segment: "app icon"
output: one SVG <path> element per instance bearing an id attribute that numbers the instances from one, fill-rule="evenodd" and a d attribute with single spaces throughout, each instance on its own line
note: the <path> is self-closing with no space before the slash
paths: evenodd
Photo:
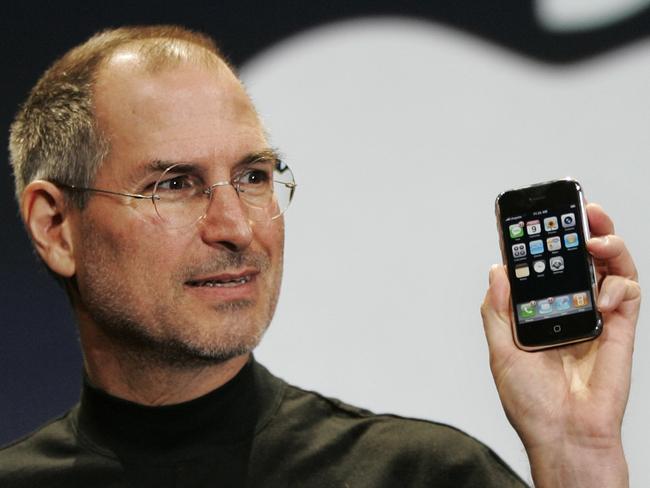
<path id="1" fill-rule="evenodd" d="M 577 247 L 579 243 L 577 233 L 571 233 L 569 234 L 565 234 L 564 237 L 564 243 L 566 248 L 568 249 Z"/>
<path id="2" fill-rule="evenodd" d="M 575 215 L 572 213 L 567 213 L 569 214 L 565 214 L 561 215 L 561 220 L 563 228 L 572 227 L 575 225 Z"/>
<path id="3" fill-rule="evenodd" d="M 560 271 L 564 269 L 564 261 L 562 256 L 556 256 L 550 258 L 549 263 L 550 269 L 553 271 Z"/>
<path id="4" fill-rule="evenodd" d="M 530 301 L 532 302 L 527 302 L 522 304 L 521 303 L 519 307 L 520 313 L 520 317 L 523 318 L 530 318 L 535 316 L 536 315 L 536 311 L 535 307 L 536 303 L 535 301 Z"/>
<path id="5" fill-rule="evenodd" d="M 541 231 L 541 224 L 539 220 L 532 220 L 527 222 L 526 221 L 526 226 L 528 235 L 536 235 L 540 233 Z"/>
<path id="6" fill-rule="evenodd" d="M 559 311 L 562 311 L 570 309 L 571 305 L 571 300 L 569 296 L 567 295 L 563 295 L 565 296 L 560 296 L 555 299 L 555 309 Z"/>
<path id="7" fill-rule="evenodd" d="M 519 264 L 515 266 L 515 274 L 517 278 L 524 278 L 529 276 L 530 272 L 529 268 L 527 264 Z"/>
<path id="8" fill-rule="evenodd" d="M 540 300 L 538 303 L 538 313 L 541 314 L 548 314 L 552 312 L 553 310 L 553 298 L 549 298 L 549 299 Z"/>
<path id="9" fill-rule="evenodd" d="M 543 260 L 537 260 L 533 262 L 533 269 L 538 273 L 542 273 L 545 271 L 546 265 L 545 261 Z"/>
<path id="10" fill-rule="evenodd" d="M 514 259 L 515 258 L 519 258 L 524 257 L 527 255 L 526 246 L 523 242 L 518 244 L 514 244 L 512 247 L 512 251 Z"/>
<path id="11" fill-rule="evenodd" d="M 558 221 L 557 217 L 553 216 L 554 217 L 549 217 L 544 219 L 544 227 L 547 232 L 557 231 L 558 227 Z"/>
<path id="12" fill-rule="evenodd" d="M 515 224 L 511 224 L 509 227 L 509 233 L 511 238 L 516 239 L 521 237 L 524 235 L 523 228 L 524 223 L 523 222 L 519 222 Z"/>
<path id="13" fill-rule="evenodd" d="M 530 253 L 534 255 L 543 253 L 544 249 L 543 241 L 541 240 L 533 240 L 535 241 L 530 241 L 529 245 L 530 247 Z"/>
<path id="14" fill-rule="evenodd" d="M 581 292 L 573 295 L 573 304 L 575 308 L 579 308 L 586 307 L 588 304 L 589 300 L 586 292 Z"/>
<path id="15" fill-rule="evenodd" d="M 547 241 L 547 247 L 549 251 L 553 251 L 560 250 L 561 248 L 561 240 L 559 236 L 557 236 L 553 237 L 547 238 L 546 243 Z"/>

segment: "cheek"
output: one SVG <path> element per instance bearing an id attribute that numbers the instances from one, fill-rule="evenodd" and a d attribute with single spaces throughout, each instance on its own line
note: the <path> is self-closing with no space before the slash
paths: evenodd
<path id="1" fill-rule="evenodd" d="M 284 239 L 284 222 L 281 218 L 256 230 L 256 235 L 263 248 L 263 252 L 265 252 L 270 259 L 270 269 L 268 275 L 267 285 L 271 294 L 271 298 L 274 303 L 277 299 L 282 279 L 283 271 Z"/>
<path id="2" fill-rule="evenodd" d="M 81 263 L 94 263 L 90 267 L 105 274 L 107 280 L 121 279 L 120 284 L 136 292 L 140 289 L 150 289 L 160 285 L 162 281 L 168 282 L 177 264 L 175 256 L 183 256 L 183 236 L 178 234 L 161 233 L 159 226 L 151 224 L 146 218 L 121 218 L 114 221 L 104 219 L 101 224 L 93 223 L 92 219 L 86 219 L 82 229 L 80 247 L 82 251 L 80 257 Z"/>
<path id="3" fill-rule="evenodd" d="M 283 261 L 284 243 L 284 219 L 282 217 L 265 224 L 260 224 L 256 223 L 254 228 L 255 238 L 256 241 L 271 260 L 272 265 L 281 267 Z"/>
<path id="4" fill-rule="evenodd" d="M 119 251 L 122 255 L 123 261 L 128 263 L 133 269 L 137 269 L 149 287 L 169 286 L 171 281 L 175 280 L 186 266 L 190 256 L 189 250 L 191 241 L 191 232 L 186 231 L 184 234 L 180 232 L 161 231 L 160 227 L 154 227 L 143 233 L 143 228 L 133 229 L 132 233 L 127 233 L 116 237 L 118 244 L 125 243 Z"/>

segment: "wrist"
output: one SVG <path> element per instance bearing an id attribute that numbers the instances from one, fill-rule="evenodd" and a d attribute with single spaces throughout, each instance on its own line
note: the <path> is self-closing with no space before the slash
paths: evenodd
<path id="1" fill-rule="evenodd" d="M 622 444 L 619 440 L 615 442 L 604 442 L 597 440 L 589 442 L 570 440 L 559 440 L 555 442 L 526 448 L 530 463 L 533 481 L 536 488 L 558 488 L 567 487 L 576 488 L 585 487 L 596 488 L 600 487 L 615 488 L 624 488 L 629 486 L 628 468 L 625 458 Z"/>

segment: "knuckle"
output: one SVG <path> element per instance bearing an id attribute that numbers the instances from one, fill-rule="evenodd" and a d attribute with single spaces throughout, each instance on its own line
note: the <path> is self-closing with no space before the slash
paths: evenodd
<path id="1" fill-rule="evenodd" d="M 632 279 L 628 279 L 627 281 L 627 285 L 629 290 L 632 294 L 633 296 L 637 297 L 641 297 L 642 293 L 641 292 L 641 285 L 636 280 Z"/>
<path id="2" fill-rule="evenodd" d="M 621 250 L 625 249 L 625 242 L 623 238 L 616 234 L 611 234 L 607 237 L 610 243 L 615 249 L 619 249 Z"/>

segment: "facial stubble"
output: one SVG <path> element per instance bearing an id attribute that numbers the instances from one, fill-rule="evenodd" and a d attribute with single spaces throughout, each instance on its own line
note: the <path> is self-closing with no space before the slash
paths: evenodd
<path id="1" fill-rule="evenodd" d="M 111 244 L 111 239 L 102 236 L 97 227 L 87 222 L 84 226 L 83 277 L 79 300 L 92 321 L 91 327 L 97 327 L 114 345 L 114 352 L 136 364 L 187 369 L 218 364 L 251 351 L 258 345 L 272 318 L 278 299 L 282 268 L 281 256 L 274 276 L 270 258 L 264 253 L 251 251 L 235 252 L 224 249 L 214 250 L 214 255 L 195 263 L 190 263 L 173 273 L 170 283 L 172 293 L 166 296 L 159 283 L 143 289 L 138 280 L 121 279 L 124 274 L 138 273 L 140 278 L 150 275 L 141 263 L 127 261 L 129 269 L 124 269 L 124 257 L 130 252 L 119 244 Z M 182 284 L 193 276 L 216 274 L 249 266 L 260 271 L 255 280 L 264 280 L 260 293 L 256 300 L 240 299 L 213 304 L 214 324 L 193 324 L 183 308 L 186 290 Z M 148 292 L 149 296 L 144 305 L 137 298 Z"/>

